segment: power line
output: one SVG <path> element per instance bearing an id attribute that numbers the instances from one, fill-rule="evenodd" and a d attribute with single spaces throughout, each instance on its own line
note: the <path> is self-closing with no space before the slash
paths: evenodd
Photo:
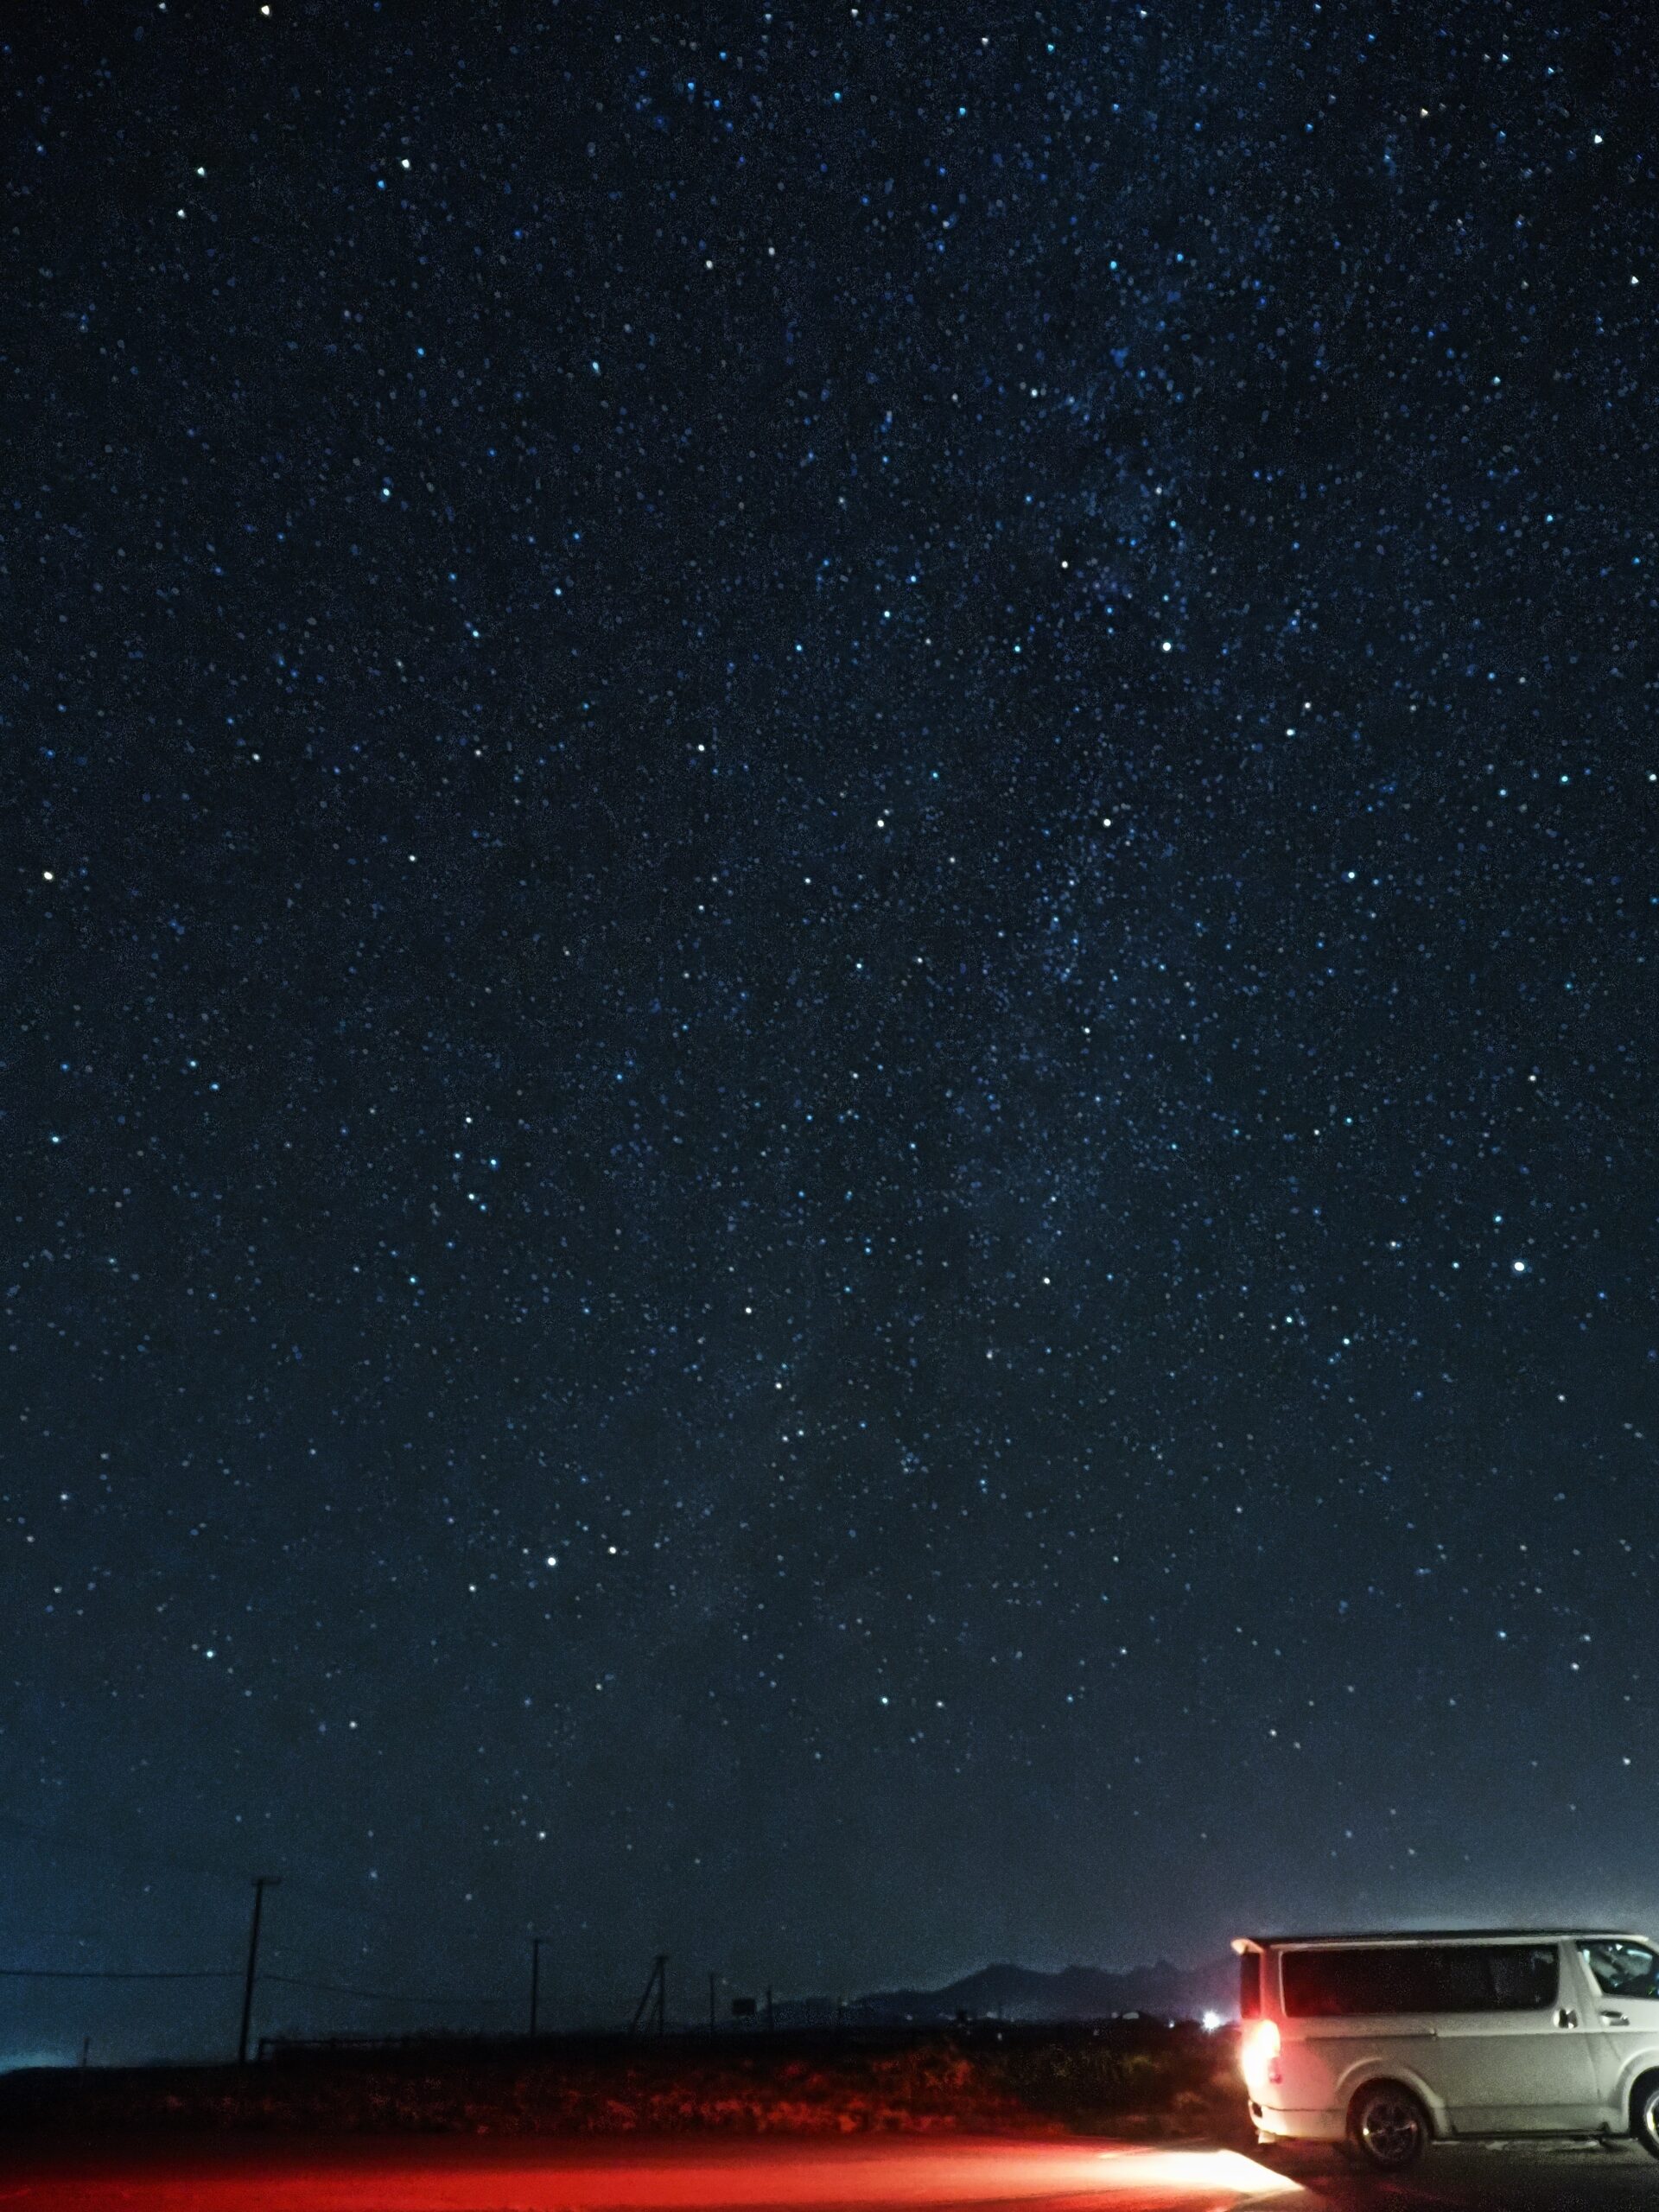
<path id="1" fill-rule="evenodd" d="M 8 1814 L 0 1814 L 0 1827 L 42 1847 L 143 1866 L 163 1868 L 207 1879 L 240 1883 L 245 1878 L 239 1873 L 168 1853 L 130 1848 L 73 1835 Z"/>
<path id="2" fill-rule="evenodd" d="M 379 2002 L 442 2006 L 458 2009 L 480 2006 L 497 2008 L 508 2005 L 512 1999 L 474 1995 L 441 1995 L 375 1991 L 309 1979 L 261 1972 L 259 1982 Z M 177 1970 L 62 1969 L 0 1967 L 0 1979 L 140 1981 L 207 1981 L 239 1979 L 239 1969 Z"/>
<path id="3" fill-rule="evenodd" d="M 372 1991 L 347 1986 L 271 1974 L 262 1974 L 259 1978 L 262 1982 L 377 2001 L 444 2006 L 460 2009 L 470 2006 L 499 2007 L 512 2002 L 506 1999 L 474 1996 L 440 1996 Z"/>
<path id="4" fill-rule="evenodd" d="M 238 1978 L 236 1970 L 124 1970 L 26 1968 L 8 1967 L 0 1968 L 0 1978 L 148 1981 L 152 1980 L 213 1980 Z"/>
<path id="5" fill-rule="evenodd" d="M 42 1847 L 150 1868 L 162 1868 L 208 1880 L 245 1885 L 248 1878 L 243 1872 L 168 1853 L 125 1847 L 69 1834 L 1 1812 L 0 1827 Z M 287 1884 L 324 1908 L 341 1914 L 391 1913 L 399 1910 L 390 1899 L 348 1894 L 302 1876 L 289 1876 Z"/>

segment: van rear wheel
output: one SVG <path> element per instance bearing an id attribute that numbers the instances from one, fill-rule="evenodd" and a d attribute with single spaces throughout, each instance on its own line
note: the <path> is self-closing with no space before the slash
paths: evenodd
<path id="1" fill-rule="evenodd" d="M 1632 2092 L 1630 2111 L 1630 2130 L 1634 2138 L 1652 2158 L 1659 2158 L 1659 2075 L 1649 2075 L 1638 2081 Z"/>
<path id="2" fill-rule="evenodd" d="M 1402 2171 L 1421 2157 L 1431 2137 L 1427 2114 L 1418 2098 L 1401 2085 L 1389 2082 L 1370 2083 L 1355 2096 L 1348 2113 L 1348 2139 L 1354 2150 L 1373 2169 L 1392 2172 Z M 1656 2083 L 1655 2119 L 1659 2123 L 1659 2083 Z"/>

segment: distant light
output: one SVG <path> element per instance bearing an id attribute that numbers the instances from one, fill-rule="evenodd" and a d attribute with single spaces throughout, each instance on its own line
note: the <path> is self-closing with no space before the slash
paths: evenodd
<path id="1" fill-rule="evenodd" d="M 1201 2018 L 1201 2024 L 1205 2032 L 1213 2033 L 1224 2024 L 1223 2016 L 1212 2010 L 1205 2010 Z"/>
<path id="2" fill-rule="evenodd" d="M 1511 1272 L 1516 1275 L 1523 1275 L 1529 1271 L 1529 1262 L 1523 1258 L 1517 1258 L 1511 1262 Z"/>

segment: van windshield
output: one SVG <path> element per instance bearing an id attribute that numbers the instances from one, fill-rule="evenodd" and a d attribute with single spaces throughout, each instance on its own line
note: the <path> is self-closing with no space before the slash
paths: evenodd
<path id="1" fill-rule="evenodd" d="M 1659 1999 L 1659 1958 L 1645 1946 L 1609 1940 L 1584 1942 L 1579 1947 L 1603 1995 L 1639 1999 Z"/>
<path id="2" fill-rule="evenodd" d="M 1287 1951 L 1281 1962 L 1285 2013 L 1293 2018 L 1545 2010 L 1555 2002 L 1559 1961 L 1554 1945 L 1421 1945 Z"/>

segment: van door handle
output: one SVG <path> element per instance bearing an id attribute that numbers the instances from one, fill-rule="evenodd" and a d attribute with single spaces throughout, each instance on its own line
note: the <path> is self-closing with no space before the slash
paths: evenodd
<path id="1" fill-rule="evenodd" d="M 1556 2024 L 1559 2027 L 1567 2028 L 1576 2027 L 1579 2024 L 1578 2015 L 1575 2010 L 1562 2005 L 1558 2011 L 1556 2016 Z"/>
<path id="2" fill-rule="evenodd" d="M 1604 2022 L 1613 2024 L 1628 2024 L 1628 2017 L 1619 2011 L 1603 2010 L 1600 2016 Z"/>

